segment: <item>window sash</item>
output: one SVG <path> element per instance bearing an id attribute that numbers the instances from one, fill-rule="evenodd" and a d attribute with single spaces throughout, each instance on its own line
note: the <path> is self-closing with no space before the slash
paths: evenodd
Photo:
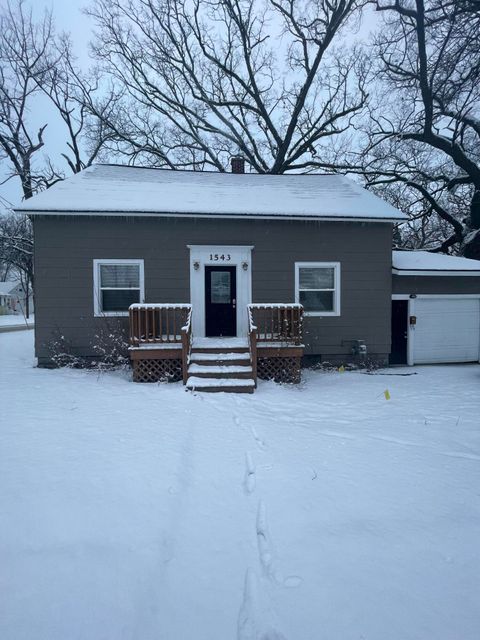
<path id="1" fill-rule="evenodd" d="M 138 303 L 140 300 L 140 290 L 136 288 L 124 289 L 101 288 L 100 303 L 102 313 L 127 313 L 130 304 Z"/>
<path id="2" fill-rule="evenodd" d="M 335 290 L 335 267 L 317 267 L 313 266 L 311 267 L 301 266 L 299 269 L 299 290 L 312 290 L 316 291 L 329 290 Z M 317 272 L 325 272 L 319 274 Z"/>
<path id="3" fill-rule="evenodd" d="M 127 289 L 140 288 L 140 265 L 137 263 L 124 264 L 123 263 L 111 263 L 99 263 L 99 272 L 100 288 Z"/>

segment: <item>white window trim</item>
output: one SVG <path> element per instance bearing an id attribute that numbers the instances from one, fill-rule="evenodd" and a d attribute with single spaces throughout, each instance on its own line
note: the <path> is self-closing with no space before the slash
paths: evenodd
<path id="1" fill-rule="evenodd" d="M 295 262 L 295 302 L 300 304 L 300 297 L 299 276 L 300 268 L 334 268 L 334 280 L 335 286 L 333 299 L 334 303 L 334 311 L 306 311 L 304 312 L 306 316 L 341 316 L 341 296 L 340 292 L 341 286 L 341 269 L 340 262 Z"/>
<path id="2" fill-rule="evenodd" d="M 109 264 L 126 264 L 139 265 L 140 287 L 139 303 L 143 303 L 145 299 L 144 270 L 144 259 L 93 259 L 93 290 L 94 312 L 94 317 L 123 317 L 128 316 L 128 311 L 113 311 L 105 312 L 101 309 L 100 300 L 100 265 Z"/>

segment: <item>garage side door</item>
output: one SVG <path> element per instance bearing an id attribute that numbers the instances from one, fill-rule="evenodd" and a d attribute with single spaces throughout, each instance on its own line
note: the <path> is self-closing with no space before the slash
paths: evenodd
<path id="1" fill-rule="evenodd" d="M 414 337 L 413 358 L 415 364 L 462 362 L 478 361 L 480 348 L 480 303 L 479 299 L 459 298 L 415 299 L 415 314 L 417 318 Z"/>

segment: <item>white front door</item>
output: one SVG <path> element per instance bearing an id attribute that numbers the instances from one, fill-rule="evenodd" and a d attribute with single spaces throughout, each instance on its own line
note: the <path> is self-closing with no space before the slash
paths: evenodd
<path id="1" fill-rule="evenodd" d="M 247 306 L 251 302 L 252 292 L 251 274 L 252 270 L 252 246 L 204 245 L 189 245 L 190 253 L 190 298 L 192 306 L 192 325 L 193 335 L 199 337 L 206 337 L 206 294 L 208 293 L 206 285 L 206 276 L 212 269 L 206 271 L 205 267 L 221 267 L 230 268 L 225 272 L 235 270 L 236 284 L 236 297 L 235 301 L 236 313 L 236 329 L 238 337 L 243 337 L 248 335 Z"/>

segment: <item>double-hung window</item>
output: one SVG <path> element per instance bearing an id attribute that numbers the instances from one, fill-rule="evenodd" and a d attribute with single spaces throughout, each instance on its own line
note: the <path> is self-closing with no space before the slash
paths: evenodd
<path id="1" fill-rule="evenodd" d="M 295 288 L 296 302 L 303 304 L 305 314 L 312 316 L 336 316 L 340 315 L 340 263 L 336 262 L 300 262 L 295 264 Z"/>
<path id="2" fill-rule="evenodd" d="M 129 306 L 134 303 L 140 303 L 144 301 L 144 265 L 143 260 L 119 259 L 94 260 L 94 308 L 95 316 L 122 316 L 127 315 Z"/>

